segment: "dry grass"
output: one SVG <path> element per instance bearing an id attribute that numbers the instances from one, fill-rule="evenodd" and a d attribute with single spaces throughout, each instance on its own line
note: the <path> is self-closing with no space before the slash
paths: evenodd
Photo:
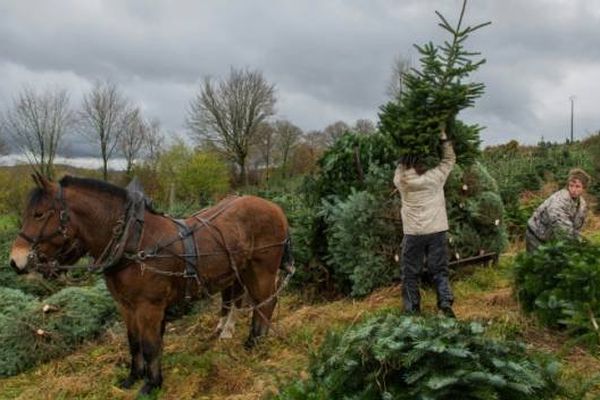
<path id="1" fill-rule="evenodd" d="M 307 304 L 299 297 L 289 294 L 283 297 L 277 309 L 271 335 L 252 352 L 245 351 L 242 344 L 248 332 L 249 315 L 242 316 L 235 337 L 227 342 L 211 339 L 212 329 L 217 325 L 217 305 L 214 301 L 204 312 L 187 316 L 167 326 L 163 359 L 164 385 L 159 397 L 163 399 L 262 399 L 269 393 L 275 392 L 282 383 L 306 377 L 310 353 L 316 350 L 329 330 L 343 328 L 357 323 L 374 312 L 401 307 L 400 286 L 392 286 L 378 291 L 362 300 L 342 299 L 325 303 Z M 512 294 L 510 278 L 506 265 L 510 257 L 505 257 L 500 268 L 483 267 L 457 273 L 453 283 L 456 299 L 455 310 L 459 319 L 483 321 L 491 334 L 498 337 L 523 340 L 531 349 L 551 352 L 558 356 L 566 367 L 565 377 L 576 379 L 588 377 L 600 369 L 600 360 L 580 348 L 563 346 L 567 338 L 560 333 L 543 328 L 533 319 L 521 313 L 519 306 Z M 74 353 L 64 358 L 51 361 L 23 374 L 6 379 L 0 379 L 0 399 L 133 399 L 139 386 L 131 390 L 120 390 L 113 384 L 127 373 L 128 353 L 123 325 L 118 322 L 100 338 L 84 345 Z M 423 299 L 424 314 L 432 314 L 436 312 L 434 291 L 425 289 Z"/>

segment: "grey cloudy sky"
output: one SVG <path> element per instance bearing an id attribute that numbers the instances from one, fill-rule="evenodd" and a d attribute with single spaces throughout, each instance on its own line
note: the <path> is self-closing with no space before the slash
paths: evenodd
<path id="1" fill-rule="evenodd" d="M 462 0 L 228 0 L 182 1 L 120 0 L 1 0 L 0 5 L 0 107 L 5 108 L 25 85 L 36 87 L 64 87 L 68 89 L 74 106 L 78 106 L 83 94 L 90 89 L 95 79 L 109 79 L 118 83 L 126 95 L 141 106 L 147 116 L 159 118 L 168 131 L 183 134 L 187 106 L 203 76 L 226 77 L 231 66 L 262 70 L 267 80 L 277 86 L 277 117 L 289 119 L 304 130 L 321 129 L 338 119 L 351 123 L 360 118 L 377 119 L 378 107 L 387 100 L 386 89 L 393 61 L 399 55 L 417 61 L 413 43 L 422 44 L 430 40 L 438 43 L 447 36 L 437 25 L 436 9 L 452 21 L 456 20 Z M 466 21 L 469 25 L 492 20 L 492 25 L 474 34 L 467 43 L 468 49 L 480 51 L 487 61 L 474 78 L 487 84 L 486 94 L 473 108 L 460 117 L 467 121 L 487 126 L 482 135 L 485 144 L 503 143 L 513 138 L 525 143 L 535 143 L 543 136 L 546 140 L 564 141 L 570 130 L 570 96 L 575 95 L 575 136 L 581 138 L 600 129 L 597 99 L 600 88 L 600 2 L 595 0 L 472 0 L 467 8 Z"/>

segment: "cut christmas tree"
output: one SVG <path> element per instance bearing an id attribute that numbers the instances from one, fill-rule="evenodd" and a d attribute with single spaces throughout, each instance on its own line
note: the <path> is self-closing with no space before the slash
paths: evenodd
<path id="1" fill-rule="evenodd" d="M 479 132 L 482 128 L 477 125 L 467 125 L 455 119 L 460 110 L 473 106 L 476 99 L 484 93 L 484 83 L 466 82 L 467 77 L 484 63 L 486 59 L 472 60 L 480 53 L 467 51 L 464 47 L 464 43 L 471 33 L 489 24 L 488 22 L 473 26 L 463 27 L 463 19 L 467 2 L 464 0 L 457 26 L 452 27 L 443 15 L 436 11 L 440 21 L 439 26 L 451 34 L 451 38 L 442 45 L 435 45 L 431 42 L 422 46 L 414 45 L 420 55 L 420 69 L 413 68 L 402 76 L 405 88 L 397 98 L 381 107 L 379 127 L 380 131 L 391 136 L 399 148 L 401 156 L 410 158 L 428 167 L 435 167 L 440 162 L 441 148 L 439 138 L 440 127 L 443 123 L 447 128 L 448 138 L 453 141 L 459 162 L 464 165 L 472 164 L 479 151 Z"/>

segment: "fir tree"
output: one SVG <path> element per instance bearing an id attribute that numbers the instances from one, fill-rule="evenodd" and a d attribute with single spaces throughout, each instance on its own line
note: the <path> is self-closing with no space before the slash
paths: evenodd
<path id="1" fill-rule="evenodd" d="M 467 51 L 464 47 L 464 43 L 471 33 L 489 24 L 488 22 L 473 26 L 462 27 L 467 0 L 464 0 L 457 25 L 453 28 L 443 15 L 436 11 L 440 21 L 439 26 L 451 34 L 451 40 L 435 46 L 431 41 L 423 46 L 415 45 L 421 56 L 420 60 L 421 70 L 413 68 L 403 76 L 406 88 L 398 98 L 381 107 L 379 127 L 382 132 L 391 136 L 400 149 L 401 156 L 408 156 L 429 167 L 439 164 L 441 151 L 439 137 L 440 124 L 445 124 L 449 138 L 454 142 L 460 164 L 470 164 L 478 153 L 480 128 L 477 124 L 469 126 L 455 121 L 459 111 L 474 105 L 475 100 L 484 93 L 484 83 L 465 82 L 469 75 L 476 70 L 484 63 L 486 59 L 472 60 L 481 53 Z"/>

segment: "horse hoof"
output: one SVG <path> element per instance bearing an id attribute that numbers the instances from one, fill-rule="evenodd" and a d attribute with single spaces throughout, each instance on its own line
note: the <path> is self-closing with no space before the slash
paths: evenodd
<path id="1" fill-rule="evenodd" d="M 228 340 L 233 338 L 233 332 L 230 330 L 224 330 L 220 333 L 219 338 L 219 339 L 223 340 Z"/>
<path id="2" fill-rule="evenodd" d="M 139 391 L 137 395 L 137 399 L 144 398 L 143 396 L 150 396 L 160 389 L 160 387 L 149 383 L 145 383 Z"/>
<path id="3" fill-rule="evenodd" d="M 138 379 L 130 376 L 126 378 L 125 378 L 120 381 L 119 382 L 117 386 L 121 389 L 130 389 L 135 383 Z"/>
<path id="4" fill-rule="evenodd" d="M 244 343 L 244 345 L 243 345 L 246 350 L 251 350 L 255 347 L 258 342 L 258 339 L 253 337 L 249 337 Z"/>

